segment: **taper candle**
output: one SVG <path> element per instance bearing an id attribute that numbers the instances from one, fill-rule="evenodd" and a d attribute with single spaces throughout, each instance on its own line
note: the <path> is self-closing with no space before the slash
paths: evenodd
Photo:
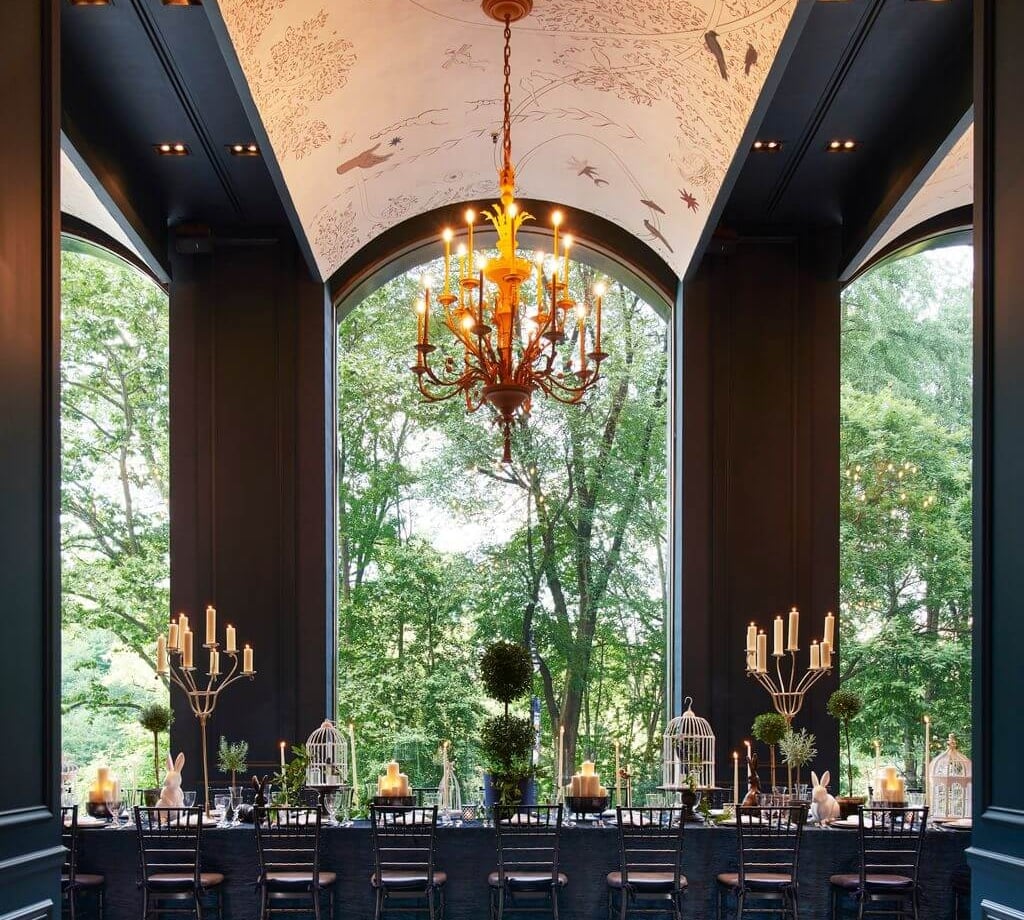
<path id="1" fill-rule="evenodd" d="M 206 606 L 206 635 L 205 644 L 212 645 L 216 642 L 216 609 L 211 605 Z"/>
<path id="2" fill-rule="evenodd" d="M 767 636 L 763 631 L 758 634 L 757 641 L 757 670 L 764 673 L 767 669 Z"/>
<path id="3" fill-rule="evenodd" d="M 925 804 L 928 805 L 929 781 L 930 751 L 930 733 L 931 729 L 930 716 L 925 714 L 923 718 L 924 723 L 925 735 L 924 757 L 922 769 L 922 786 L 925 797 Z"/>
<path id="4" fill-rule="evenodd" d="M 733 759 L 734 772 L 733 795 L 733 803 L 738 805 L 739 801 L 739 755 L 737 751 L 734 751 L 732 755 Z"/>
<path id="5" fill-rule="evenodd" d="M 226 628 L 226 632 L 225 651 L 229 653 L 233 653 L 237 652 L 236 637 L 236 630 L 232 625 L 228 624 Z"/>
<path id="6" fill-rule="evenodd" d="M 178 650 L 178 624 L 172 620 L 169 625 L 168 629 L 167 648 L 170 650 Z"/>
<path id="7" fill-rule="evenodd" d="M 442 233 L 442 237 L 444 244 L 444 280 L 443 293 L 445 296 L 449 295 L 450 289 L 450 271 L 451 249 L 451 243 L 453 236 L 453 232 L 451 228 L 445 228 Z"/>
<path id="8" fill-rule="evenodd" d="M 756 626 L 753 622 L 747 627 L 746 640 L 746 646 L 747 652 L 756 652 L 756 644 L 757 630 Z"/>
<path id="9" fill-rule="evenodd" d="M 795 652 L 799 650 L 799 613 L 796 607 L 793 607 L 789 614 L 787 651 Z"/>
<path id="10" fill-rule="evenodd" d="M 784 624 L 782 616 L 778 615 L 775 619 L 774 624 L 773 647 L 773 656 L 782 656 L 784 653 L 783 643 Z"/>
<path id="11" fill-rule="evenodd" d="M 247 643 L 243 650 L 243 674 L 249 675 L 253 673 L 253 650 Z"/>
<path id="12" fill-rule="evenodd" d="M 211 677 L 215 676 L 219 676 L 220 672 L 219 663 L 219 653 L 217 649 L 210 648 L 209 674 Z"/>
<path id="13" fill-rule="evenodd" d="M 193 634 L 190 630 L 186 629 L 182 641 L 182 668 L 193 668 Z"/>
<path id="14" fill-rule="evenodd" d="M 280 752 L 280 764 L 282 776 L 285 772 L 286 765 L 285 762 L 285 752 L 286 742 L 282 740 L 279 744 Z"/>
<path id="15" fill-rule="evenodd" d="M 359 805 L 359 785 L 357 767 L 356 747 L 354 729 L 354 723 L 349 721 L 349 737 L 352 765 L 353 793 L 353 804 Z"/>
<path id="16" fill-rule="evenodd" d="M 168 665 L 166 645 L 166 640 L 162 633 L 157 638 L 156 667 L 157 674 L 165 676 L 168 672 Z"/>
<path id="17" fill-rule="evenodd" d="M 820 649 L 817 641 L 812 641 L 810 648 L 810 670 L 817 670 L 821 668 Z"/>
<path id="18" fill-rule="evenodd" d="M 825 618 L 823 638 L 823 641 L 828 643 L 830 648 L 835 646 L 834 638 L 835 617 L 832 612 L 828 612 Z"/>

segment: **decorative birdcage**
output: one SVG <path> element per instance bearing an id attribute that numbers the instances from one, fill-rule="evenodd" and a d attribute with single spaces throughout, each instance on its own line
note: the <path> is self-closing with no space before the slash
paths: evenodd
<path id="1" fill-rule="evenodd" d="M 686 708 L 683 714 L 670 720 L 664 733 L 663 754 L 663 787 L 670 789 L 680 789 L 689 785 L 688 776 L 695 775 L 697 787 L 705 790 L 715 786 L 715 736 L 708 721 L 694 713 L 692 698 L 688 697 L 684 700 Z"/>
<path id="2" fill-rule="evenodd" d="M 309 736 L 306 743 L 307 760 L 306 785 L 312 788 L 322 789 L 339 788 L 348 784 L 348 752 L 347 741 L 330 720 L 325 720 L 320 727 Z"/>
<path id="3" fill-rule="evenodd" d="M 946 750 L 936 756 L 930 763 L 928 784 L 930 813 L 932 817 L 952 819 L 971 817 L 972 773 L 971 760 L 959 751 L 956 735 L 951 732 L 948 737 Z"/>

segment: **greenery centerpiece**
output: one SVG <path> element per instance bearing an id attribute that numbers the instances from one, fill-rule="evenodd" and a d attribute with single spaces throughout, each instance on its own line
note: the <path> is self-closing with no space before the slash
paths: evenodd
<path id="1" fill-rule="evenodd" d="M 218 766 L 221 772 L 231 776 L 231 791 L 234 796 L 237 792 L 237 774 L 246 772 L 248 768 L 247 760 L 249 747 L 247 741 L 228 742 L 225 737 L 221 735 L 218 751 Z"/>
<path id="2" fill-rule="evenodd" d="M 153 736 L 153 748 L 154 784 L 152 788 L 145 791 L 147 806 L 151 797 L 155 806 L 156 797 L 149 794 L 154 793 L 159 794 L 159 788 L 161 784 L 160 769 L 160 752 L 159 737 L 161 733 L 168 731 L 173 721 L 173 710 L 161 703 L 151 703 L 146 705 L 139 711 L 138 720 L 139 724 Z"/>
<path id="3" fill-rule="evenodd" d="M 755 739 L 768 746 L 770 757 L 770 772 L 772 791 L 777 786 L 776 779 L 776 748 L 789 729 L 789 724 L 783 716 L 776 712 L 768 712 L 760 714 L 756 717 L 752 726 L 752 734 Z"/>
<path id="4" fill-rule="evenodd" d="M 274 775 L 271 781 L 276 790 L 269 805 L 287 805 L 294 806 L 303 804 L 303 798 L 302 794 L 306 784 L 308 756 L 304 745 L 297 744 L 290 747 L 291 759 L 287 761 L 283 771 Z"/>
<path id="5" fill-rule="evenodd" d="M 488 695 L 504 706 L 503 714 L 488 718 L 483 724 L 481 731 L 481 749 L 498 805 L 515 805 L 521 802 L 533 768 L 531 754 L 534 741 L 534 729 L 530 718 L 510 715 L 509 705 L 527 694 L 532 687 L 533 675 L 533 663 L 529 652 L 524 646 L 499 640 L 488 647 L 481 659 L 480 666 L 481 679 Z"/>
<path id="6" fill-rule="evenodd" d="M 791 727 L 780 740 L 778 746 L 784 761 L 787 764 L 790 790 L 795 794 L 796 786 L 800 786 L 800 770 L 811 762 L 817 754 L 816 743 L 816 736 L 805 728 L 795 731 Z M 795 782 L 793 782 L 793 771 L 795 771 Z"/>
<path id="7" fill-rule="evenodd" d="M 827 712 L 839 722 L 843 732 L 846 757 L 847 796 L 840 796 L 838 800 L 844 817 L 853 813 L 858 805 L 863 805 L 867 798 L 854 796 L 852 753 L 850 735 L 850 725 L 863 709 L 863 700 L 860 694 L 852 690 L 842 688 L 833 692 L 827 703 Z"/>

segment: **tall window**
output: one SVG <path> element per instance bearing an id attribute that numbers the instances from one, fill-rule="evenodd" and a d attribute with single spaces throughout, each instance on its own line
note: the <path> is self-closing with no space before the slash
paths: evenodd
<path id="1" fill-rule="evenodd" d="M 970 742 L 972 295 L 972 249 L 963 246 L 934 250 L 884 263 L 849 286 L 843 297 L 841 429 L 841 580 L 842 628 L 841 680 L 864 695 L 865 711 L 854 724 L 857 745 L 866 765 L 878 738 L 886 761 L 898 763 L 912 783 L 920 783 L 924 740 L 923 716 L 930 715 L 937 744 L 954 731 L 965 749 Z"/>
<path id="2" fill-rule="evenodd" d="M 416 281 L 428 265 L 389 282 L 346 313 L 338 328 L 340 632 L 339 715 L 355 722 L 366 777 L 396 754 L 417 784 L 437 783 L 436 748 L 444 739 L 452 743 L 463 788 L 478 786 L 477 728 L 489 705 L 480 690 L 477 667 L 482 648 L 497 638 L 528 643 L 536 666 L 534 710 L 542 731 L 538 753 L 542 783 L 550 782 L 554 725 L 565 724 L 566 764 L 592 755 L 611 781 L 616 740 L 640 784 L 655 781 L 664 713 L 665 619 L 667 592 L 667 454 L 668 326 L 652 307 L 625 286 L 614 283 L 605 302 L 606 379 L 577 407 L 536 399 L 528 425 L 516 431 L 512 466 L 501 466 L 500 435 L 484 408 L 469 416 L 461 401 L 423 405 L 408 367 L 414 357 Z M 596 281 L 592 268 L 574 264 L 581 290 Z"/>
<path id="3" fill-rule="evenodd" d="M 64 757 L 78 767 L 82 783 L 95 774 L 96 765 L 110 765 L 126 789 L 133 780 L 140 786 L 153 786 L 153 736 L 139 724 L 139 715 L 148 704 L 168 704 L 167 686 L 154 675 L 153 639 L 166 620 L 169 602 L 168 452 L 168 300 L 162 289 L 131 267 L 100 249 L 66 239 L 61 264 L 62 304 L 61 367 L 62 508 L 61 513 L 62 613 L 62 728 Z"/>

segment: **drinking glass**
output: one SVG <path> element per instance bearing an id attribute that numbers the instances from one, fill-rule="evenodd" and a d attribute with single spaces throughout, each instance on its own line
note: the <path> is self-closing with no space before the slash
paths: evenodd
<path id="1" fill-rule="evenodd" d="M 239 808 L 243 803 L 243 799 L 240 787 L 236 787 L 231 790 L 230 799 L 231 817 L 230 826 L 236 826 L 240 823 L 239 814 Z"/>
<path id="2" fill-rule="evenodd" d="M 219 794 L 214 797 L 214 810 L 220 814 L 219 826 L 229 826 L 231 818 L 229 812 L 231 805 L 231 795 Z"/>
<path id="3" fill-rule="evenodd" d="M 109 827 L 116 829 L 120 827 L 121 809 L 120 791 L 113 785 L 105 788 L 104 793 L 104 802 L 110 822 Z"/>
<path id="4" fill-rule="evenodd" d="M 193 790 L 194 791 L 183 791 L 183 803 L 186 808 L 191 808 L 196 804 L 197 792 Z"/>

